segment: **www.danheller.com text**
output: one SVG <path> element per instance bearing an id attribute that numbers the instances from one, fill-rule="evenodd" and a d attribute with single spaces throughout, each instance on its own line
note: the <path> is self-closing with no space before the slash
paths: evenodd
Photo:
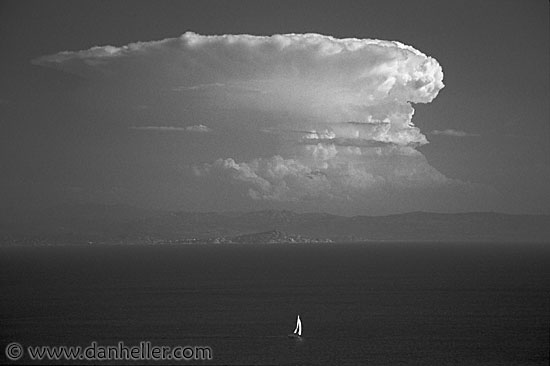
<path id="1" fill-rule="evenodd" d="M 139 361 L 143 360 L 152 361 L 174 360 L 183 361 L 212 360 L 213 356 L 212 348 L 208 346 L 176 346 L 154 345 L 149 341 L 142 341 L 135 345 L 126 345 L 123 341 L 119 341 L 116 345 L 101 345 L 94 341 L 89 345 L 84 347 L 80 346 L 24 346 L 17 342 L 13 342 L 7 345 L 5 349 L 5 354 L 8 359 L 12 361 L 22 360 L 26 356 L 31 360 L 74 360 L 99 361 L 122 360 Z"/>

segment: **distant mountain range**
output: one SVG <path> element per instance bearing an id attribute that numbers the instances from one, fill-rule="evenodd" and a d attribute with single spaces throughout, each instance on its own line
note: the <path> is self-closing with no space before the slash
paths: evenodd
<path id="1" fill-rule="evenodd" d="M 168 212 L 139 209 L 127 206 L 81 205 L 63 205 L 25 217 L 17 217 L 0 225 L 0 242 L 4 245 L 106 244 L 219 243 L 284 243 L 389 241 L 421 241 L 546 242 L 550 243 L 550 215 L 514 215 L 498 213 L 467 213 L 447 214 L 420 212 L 382 216 L 361 216 L 347 217 L 321 213 L 299 213 L 273 210 L 239 213 L 208 213 Z"/>

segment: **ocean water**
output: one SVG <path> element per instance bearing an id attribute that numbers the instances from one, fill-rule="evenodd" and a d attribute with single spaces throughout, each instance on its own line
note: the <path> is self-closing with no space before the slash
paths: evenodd
<path id="1" fill-rule="evenodd" d="M 370 243 L 365 244 L 271 245 L 217 245 L 0 248 L 1 309 L 0 334 L 3 361 L 5 344 L 16 341 L 24 345 L 89 345 L 93 340 L 102 345 L 116 345 L 119 340 L 131 346 L 145 340 L 155 345 L 199 345 L 212 347 L 213 360 L 197 364 L 246 365 L 549 365 L 550 287 L 550 245 L 520 244 Z M 303 324 L 303 340 L 288 339 L 299 313 Z"/>

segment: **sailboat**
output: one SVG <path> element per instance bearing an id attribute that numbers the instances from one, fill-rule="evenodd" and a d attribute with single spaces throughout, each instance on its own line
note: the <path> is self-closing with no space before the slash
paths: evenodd
<path id="1" fill-rule="evenodd" d="M 297 317 L 297 320 L 296 327 L 293 333 L 288 335 L 289 338 L 296 338 L 301 339 L 302 330 L 302 326 L 299 314 Z"/>

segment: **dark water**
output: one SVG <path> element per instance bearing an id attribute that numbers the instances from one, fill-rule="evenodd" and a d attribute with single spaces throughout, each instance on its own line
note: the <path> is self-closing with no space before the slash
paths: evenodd
<path id="1" fill-rule="evenodd" d="M 550 250 L 547 245 L 449 244 L 405 244 L 386 243 L 361 245 L 171 246 L 0 248 L 1 312 L 0 334 L 3 363 L 5 345 L 13 340 L 25 345 L 88 345 L 94 340 L 103 345 L 114 345 L 120 340 L 130 345 L 146 339 L 157 345 L 209 345 L 215 354 L 212 364 L 309 365 L 547 365 L 549 360 Z M 302 316 L 304 341 L 286 338 L 294 328 L 297 313 Z"/>

